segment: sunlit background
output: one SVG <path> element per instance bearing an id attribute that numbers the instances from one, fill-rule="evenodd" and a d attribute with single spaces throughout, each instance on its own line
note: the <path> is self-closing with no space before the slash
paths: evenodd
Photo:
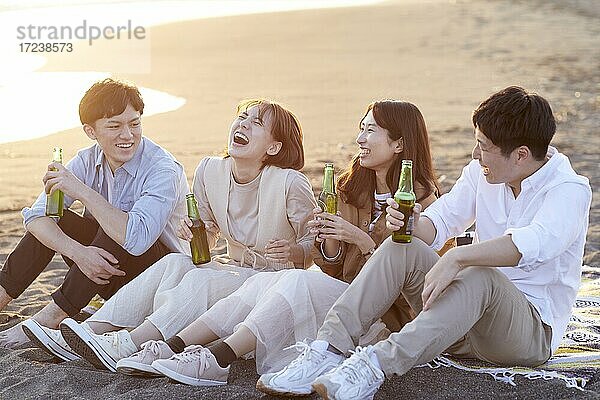
<path id="1" fill-rule="evenodd" d="M 2 57 L 0 64 L 0 109 L 6 117 L 0 127 L 0 143 L 24 140 L 44 136 L 81 125 L 77 113 L 78 104 L 84 92 L 94 81 L 123 73 L 151 73 L 150 54 L 150 27 L 183 21 L 227 16 L 318 8 L 344 7 L 376 3 L 377 0 L 296 0 L 274 1 L 233 0 L 187 0 L 171 1 L 157 0 L 135 1 L 109 0 L 73 0 L 59 1 L 37 0 L 3 0 L 0 4 L 0 53 Z M 100 50 L 107 45 L 113 52 L 117 46 L 130 46 L 129 51 L 121 51 L 125 58 L 116 59 L 108 57 L 101 62 L 95 59 L 94 64 L 86 65 L 79 59 L 71 65 L 65 59 L 72 54 L 51 54 L 50 57 L 62 57 L 61 66 L 66 71 L 43 71 L 48 59 L 44 53 L 22 52 L 19 44 L 32 41 L 17 38 L 17 27 L 40 26 L 69 27 L 73 30 L 81 26 L 84 19 L 88 26 L 126 26 L 129 19 L 136 26 L 146 27 L 146 40 L 97 40 L 90 46 L 86 40 L 71 40 L 76 53 L 94 46 Z M 155 90 L 150 87 L 140 87 L 146 104 L 145 115 L 149 116 L 178 109 L 186 103 L 186 99 L 172 94 Z M 51 42 L 65 42 L 65 40 L 55 40 Z"/>

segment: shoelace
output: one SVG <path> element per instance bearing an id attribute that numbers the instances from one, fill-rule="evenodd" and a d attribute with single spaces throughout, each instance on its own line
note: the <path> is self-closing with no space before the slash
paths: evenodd
<path id="1" fill-rule="evenodd" d="M 380 374 L 373 365 L 369 357 L 369 353 L 365 347 L 357 347 L 356 351 L 351 351 L 352 354 L 350 358 L 346 360 L 338 367 L 337 366 L 338 371 L 345 374 L 348 381 L 353 384 L 359 383 L 362 381 L 366 381 L 369 386 L 376 382 Z"/>
<path id="2" fill-rule="evenodd" d="M 119 339 L 117 332 L 111 332 L 103 334 L 107 336 L 109 335 L 112 336 L 112 346 L 116 349 L 118 354 L 120 354 L 120 347 L 121 342 Z"/>
<path id="3" fill-rule="evenodd" d="M 291 346 L 284 348 L 284 350 L 294 349 L 301 354 L 288 365 L 285 369 L 291 369 L 297 366 L 302 364 L 305 360 L 310 362 L 313 364 L 319 361 L 323 358 L 321 352 L 310 347 L 310 346 L 306 341 L 302 341 L 295 344 Z M 312 357 L 315 353 L 322 357 Z"/>
<path id="4" fill-rule="evenodd" d="M 210 367 L 208 359 L 208 355 L 210 354 L 210 351 L 204 347 L 200 345 L 192 345 L 185 348 L 184 352 L 174 355 L 171 359 L 179 361 L 183 363 L 188 363 L 198 361 L 198 375 L 200 375 L 206 370 Z"/>
<path id="5" fill-rule="evenodd" d="M 158 356 L 160 355 L 160 341 L 151 340 L 146 342 L 141 345 L 141 350 L 135 354 L 140 356 L 141 357 L 142 357 L 149 352 L 153 355 Z"/>

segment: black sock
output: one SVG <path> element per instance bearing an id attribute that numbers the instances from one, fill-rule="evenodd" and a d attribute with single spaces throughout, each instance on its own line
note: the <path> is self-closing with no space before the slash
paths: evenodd
<path id="1" fill-rule="evenodd" d="M 174 336 L 164 342 L 169 346 L 174 353 L 179 353 L 183 352 L 186 346 L 182 339 L 178 336 Z"/>
<path id="2" fill-rule="evenodd" d="M 220 367 L 225 368 L 238 358 L 233 350 L 227 343 L 223 342 L 219 342 L 219 343 L 209 346 L 208 349 L 215 357 Z"/>
<path id="3" fill-rule="evenodd" d="M 343 355 L 343 353 L 339 350 L 330 344 L 328 344 L 327 351 L 328 351 L 335 354 L 339 355 Z"/>

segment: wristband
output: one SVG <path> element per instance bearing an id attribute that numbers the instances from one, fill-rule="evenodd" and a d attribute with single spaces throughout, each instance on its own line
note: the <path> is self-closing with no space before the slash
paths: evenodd
<path id="1" fill-rule="evenodd" d="M 326 262 L 330 262 L 331 263 L 336 262 L 340 259 L 342 251 L 342 247 L 341 244 L 338 244 L 338 250 L 337 254 L 333 257 L 328 257 L 325 253 L 323 246 L 324 246 L 324 240 L 320 245 L 320 251 L 323 258 Z"/>

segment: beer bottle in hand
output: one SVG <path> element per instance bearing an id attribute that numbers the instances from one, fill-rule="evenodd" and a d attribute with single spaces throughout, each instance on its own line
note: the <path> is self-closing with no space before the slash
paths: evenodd
<path id="1" fill-rule="evenodd" d="M 195 265 L 203 264 L 211 261 L 210 250 L 208 244 L 207 235 L 204 222 L 200 218 L 196 200 L 193 193 L 191 193 L 186 195 L 187 207 L 188 216 L 192 222 L 191 230 L 193 235 L 190 245 L 192 260 Z"/>
<path id="2" fill-rule="evenodd" d="M 62 217 L 63 215 L 64 193 L 59 190 L 55 190 L 51 195 L 47 195 L 45 215 L 51 217 Z M 58 163 L 62 164 L 63 160 L 62 152 L 62 148 L 56 146 L 53 150 L 53 157 L 52 161 Z"/>
<path id="3" fill-rule="evenodd" d="M 337 199 L 335 190 L 334 173 L 333 163 L 326 163 L 324 169 L 323 189 L 320 194 L 317 202 L 321 209 L 325 212 L 332 214 L 337 214 Z"/>
<path id="4" fill-rule="evenodd" d="M 412 160 L 403 160 L 400 178 L 398 188 L 394 196 L 394 200 L 399 204 L 399 210 L 403 213 L 404 217 L 403 219 L 404 225 L 399 230 L 392 233 L 392 241 L 399 243 L 410 243 L 412 239 L 413 221 L 414 221 L 413 212 L 413 208 L 415 204 L 416 198 L 413 188 L 412 173 Z"/>

